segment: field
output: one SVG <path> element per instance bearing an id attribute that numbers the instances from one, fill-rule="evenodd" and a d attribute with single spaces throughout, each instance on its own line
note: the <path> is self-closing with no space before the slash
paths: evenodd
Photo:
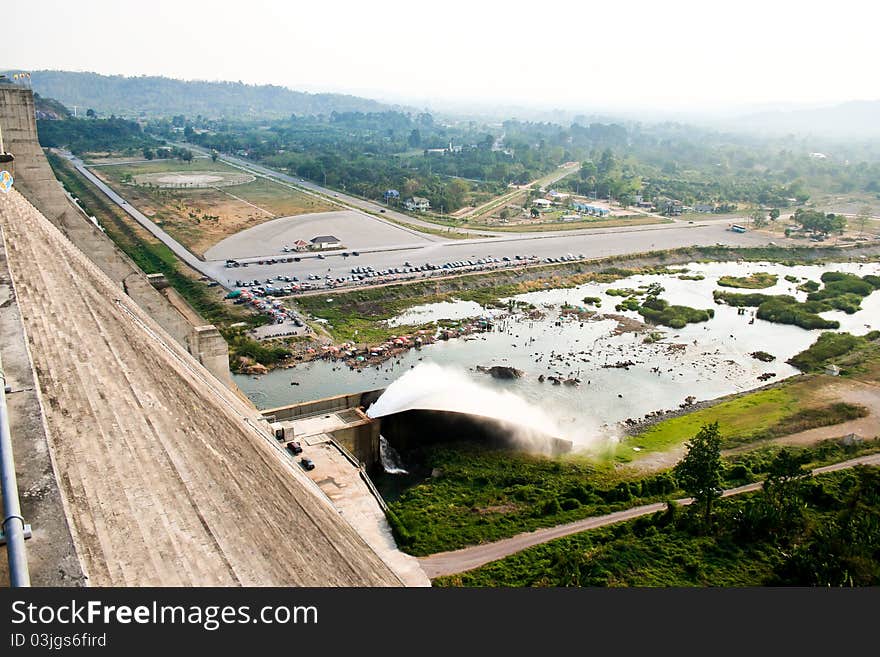
<path id="1" fill-rule="evenodd" d="M 226 186 L 189 189 L 162 188 L 156 180 L 162 174 L 175 175 L 215 173 L 227 179 L 243 176 L 240 170 L 220 162 L 200 159 L 191 163 L 169 160 L 95 167 L 93 171 L 131 203 L 194 253 L 203 257 L 206 250 L 228 236 L 277 217 L 329 211 L 336 208 L 328 202 L 260 177 L 248 182 Z M 149 185 L 136 184 L 137 180 L 153 183 Z"/>

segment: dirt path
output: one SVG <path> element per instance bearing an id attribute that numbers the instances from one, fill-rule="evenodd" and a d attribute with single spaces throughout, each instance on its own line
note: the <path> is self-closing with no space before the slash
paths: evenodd
<path id="1" fill-rule="evenodd" d="M 621 522 L 652 514 L 665 508 L 665 502 L 658 502 L 600 516 L 592 517 L 565 524 L 521 534 L 494 542 L 436 554 L 420 558 L 419 563 L 426 574 L 431 578 L 465 572 L 506 557 L 531 547 L 580 532 Z M 861 464 L 880 465 L 880 454 L 873 454 L 818 468 L 812 471 L 814 475 L 854 467 Z M 724 491 L 723 498 L 760 489 L 762 482 L 756 482 Z M 680 505 L 689 505 L 694 501 L 691 497 L 677 500 Z"/>

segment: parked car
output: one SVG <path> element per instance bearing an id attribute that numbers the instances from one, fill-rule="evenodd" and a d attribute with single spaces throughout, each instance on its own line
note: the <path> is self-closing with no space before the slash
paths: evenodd
<path id="1" fill-rule="evenodd" d="M 287 450 L 291 452 L 294 456 L 299 454 L 303 451 L 301 446 L 299 442 L 293 441 L 286 445 Z"/>
<path id="2" fill-rule="evenodd" d="M 301 466 L 307 470 L 314 470 L 315 466 L 314 462 L 309 458 L 303 456 L 300 461 Z"/>

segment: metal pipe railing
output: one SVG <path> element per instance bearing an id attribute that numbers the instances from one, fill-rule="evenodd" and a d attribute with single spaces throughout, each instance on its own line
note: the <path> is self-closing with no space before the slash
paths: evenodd
<path id="1" fill-rule="evenodd" d="M 5 394 L 6 386 L 6 377 L 0 359 L 0 412 L 0 486 L 3 498 L 3 516 L 2 529 L 6 542 L 8 558 L 10 587 L 30 587 L 30 581 L 25 545 L 25 525 L 20 506 Z"/>

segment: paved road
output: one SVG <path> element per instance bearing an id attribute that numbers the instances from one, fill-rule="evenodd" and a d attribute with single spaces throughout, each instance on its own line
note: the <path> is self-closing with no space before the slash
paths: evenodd
<path id="1" fill-rule="evenodd" d="M 352 267 L 370 265 L 379 270 L 402 266 L 408 261 L 417 266 L 429 263 L 438 265 L 457 260 L 474 260 L 490 256 L 497 258 L 535 255 L 540 259 L 580 253 L 588 259 L 696 245 L 707 246 L 719 243 L 732 246 L 765 246 L 770 238 L 756 233 L 737 234 L 726 230 L 724 224 L 668 224 L 652 226 L 596 230 L 563 235 L 528 235 L 403 245 L 358 250 L 360 257 L 345 257 L 339 252 L 327 252 L 322 260 L 316 253 L 298 254 L 281 253 L 282 244 L 267 245 L 267 256 L 277 257 L 295 255 L 301 258 L 300 262 L 258 266 L 256 258 L 247 258 L 248 268 L 226 268 L 223 262 L 208 263 L 212 276 L 228 287 L 238 279 L 259 280 L 278 275 L 297 276 L 302 280 L 310 274 L 337 277 L 349 275 Z"/>
<path id="2" fill-rule="evenodd" d="M 640 506 L 602 516 L 588 518 L 565 524 L 521 534 L 499 541 L 432 555 L 418 559 L 422 568 L 430 578 L 455 574 L 471 570 L 506 557 L 531 547 L 551 541 L 558 538 L 652 514 L 666 508 L 665 502 Z M 853 467 L 863 464 L 880 465 L 880 454 L 874 454 L 818 468 L 812 471 L 815 475 Z M 723 498 L 761 489 L 762 482 L 757 482 L 724 491 Z M 688 505 L 694 502 L 692 498 L 677 499 L 679 505 Z"/>
<path id="3" fill-rule="evenodd" d="M 211 276 L 212 268 L 207 267 L 206 262 L 201 260 L 159 227 L 141 212 L 132 206 L 122 197 L 91 172 L 81 160 L 70 153 L 65 151 L 59 151 L 61 155 L 70 161 L 78 171 L 115 203 L 147 230 L 174 252 L 176 256 L 193 268 L 205 275 Z"/>

